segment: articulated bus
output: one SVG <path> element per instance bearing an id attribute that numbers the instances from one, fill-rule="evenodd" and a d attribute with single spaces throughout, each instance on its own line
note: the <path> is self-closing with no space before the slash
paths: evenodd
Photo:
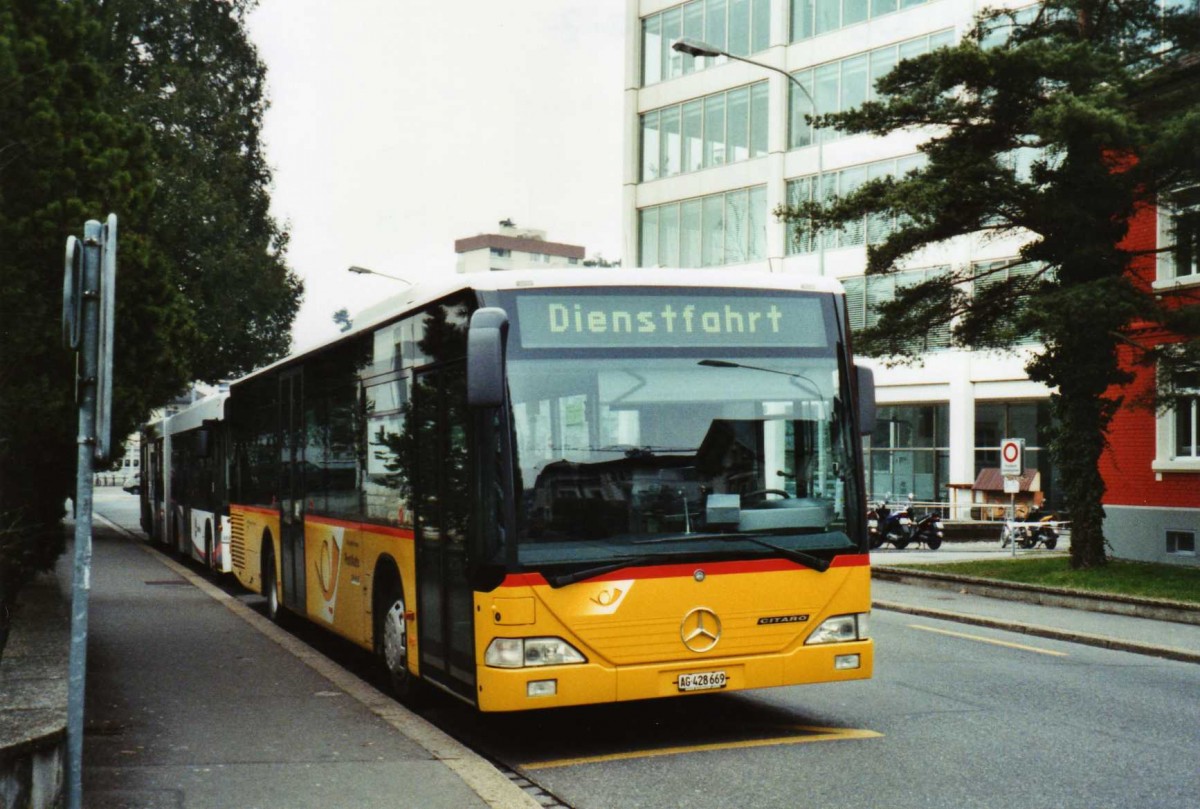
<path id="1" fill-rule="evenodd" d="M 224 410 L 228 394 L 221 392 L 200 400 L 183 411 L 147 424 L 142 430 L 141 453 L 142 480 L 141 493 L 141 526 L 153 541 L 167 546 L 181 556 L 199 561 L 218 573 L 230 573 L 227 470 L 228 436 L 224 419 Z"/>
<path id="2" fill-rule="evenodd" d="M 301 615 L 377 654 L 401 699 L 432 685 L 487 711 L 507 711 L 870 678 L 874 653 L 867 626 L 870 581 L 860 434 L 875 417 L 871 372 L 852 365 L 843 292 L 835 281 L 769 274 L 666 270 L 511 272 L 464 276 L 433 292 L 413 290 L 362 315 L 352 332 L 231 383 L 227 405 L 231 569 L 242 586 L 265 595 L 270 616 Z"/>

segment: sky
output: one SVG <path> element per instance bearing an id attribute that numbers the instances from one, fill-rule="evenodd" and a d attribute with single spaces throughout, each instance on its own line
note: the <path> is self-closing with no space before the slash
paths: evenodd
<path id="1" fill-rule="evenodd" d="M 624 70 L 624 1 L 604 0 L 264 0 L 249 18 L 249 34 L 266 66 L 270 104 L 263 127 L 267 159 L 273 170 L 272 212 L 291 234 L 287 262 L 306 284 L 305 298 L 292 330 L 296 349 L 336 336 L 333 313 L 344 306 L 352 314 L 405 288 L 398 281 L 347 272 L 356 264 L 416 282 L 455 273 L 454 240 L 496 230 L 501 219 L 545 231 L 549 240 L 584 245 L 588 257 L 621 258 L 622 130 Z"/>

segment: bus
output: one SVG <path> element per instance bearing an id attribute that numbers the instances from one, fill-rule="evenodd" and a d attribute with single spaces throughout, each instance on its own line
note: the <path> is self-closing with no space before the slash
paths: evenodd
<path id="1" fill-rule="evenodd" d="M 486 711 L 499 712 L 870 678 L 874 650 L 868 629 L 870 579 L 861 439 L 874 420 L 874 378 L 852 361 L 844 295 L 837 281 L 766 273 L 628 269 L 596 271 L 520 271 L 460 276 L 435 289 L 412 289 L 361 314 L 352 331 L 230 383 L 223 421 L 228 435 L 229 557 L 233 574 L 246 589 L 264 594 L 270 618 L 305 617 L 377 655 L 401 700 L 433 686 Z"/>
<path id="2" fill-rule="evenodd" d="M 218 392 L 199 401 L 179 412 L 147 424 L 142 430 L 141 447 L 143 477 L 140 495 L 142 528 L 152 541 L 165 545 L 181 557 L 198 561 L 217 573 L 232 573 L 229 551 L 230 528 L 227 481 L 228 432 L 225 427 L 224 411 L 228 393 Z"/>

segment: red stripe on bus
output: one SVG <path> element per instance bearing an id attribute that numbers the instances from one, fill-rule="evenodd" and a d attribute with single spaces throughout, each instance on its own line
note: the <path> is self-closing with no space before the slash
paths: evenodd
<path id="1" fill-rule="evenodd" d="M 784 559 L 763 559 L 720 562 L 697 562 L 624 568 L 589 579 L 589 581 L 612 581 L 617 580 L 691 577 L 697 569 L 703 569 L 706 575 L 718 575 L 788 571 L 808 568 L 801 564 Z M 501 586 L 529 586 L 546 585 L 547 581 L 539 572 L 509 574 Z M 869 554 L 848 554 L 834 557 L 830 567 L 860 567 L 869 565 Z"/>
<path id="2" fill-rule="evenodd" d="M 273 509 L 264 507 L 240 505 L 236 504 L 231 504 L 231 513 L 234 509 L 243 511 L 262 514 L 270 516 L 279 516 L 280 513 L 278 509 Z"/>
<path id="3" fill-rule="evenodd" d="M 407 529 L 353 521 L 348 521 L 334 518 L 315 515 L 305 515 L 305 521 L 312 524 L 346 528 L 351 530 L 368 532 L 410 540 L 414 539 L 414 533 L 412 529 Z M 231 510 L 238 510 L 277 517 L 281 515 L 278 510 L 254 506 L 241 506 L 236 504 L 231 506 Z"/>
<path id="4" fill-rule="evenodd" d="M 330 517 L 311 515 L 306 515 L 305 521 L 315 524 L 346 528 L 352 530 L 385 535 L 410 540 L 414 539 L 414 533 L 412 529 L 407 529 L 353 521 L 348 521 Z"/>

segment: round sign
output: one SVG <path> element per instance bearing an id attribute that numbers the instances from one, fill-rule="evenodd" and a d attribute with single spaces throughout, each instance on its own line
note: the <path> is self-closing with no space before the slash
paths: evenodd
<path id="1" fill-rule="evenodd" d="M 1018 442 L 1005 442 L 1002 447 L 1002 456 L 1005 461 L 1009 463 L 1013 463 L 1017 461 L 1020 453 Z"/>

